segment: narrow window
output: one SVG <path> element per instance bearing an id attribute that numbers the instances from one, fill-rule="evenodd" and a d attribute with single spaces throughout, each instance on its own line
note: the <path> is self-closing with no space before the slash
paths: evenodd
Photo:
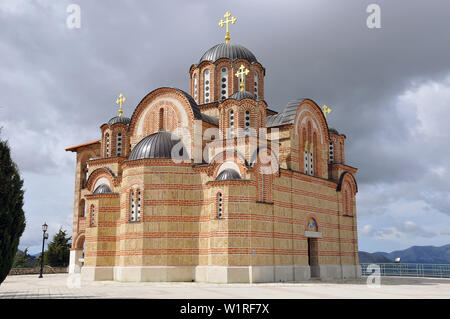
<path id="1" fill-rule="evenodd" d="M 306 131 L 304 127 L 302 131 L 303 147 L 303 154 L 304 172 L 306 174 L 308 174 L 308 150 L 309 148 L 306 136 Z"/>
<path id="2" fill-rule="evenodd" d="M 161 108 L 159 114 L 159 129 L 160 131 L 164 130 L 164 110 L 165 109 Z"/>
<path id="3" fill-rule="evenodd" d="M 129 197 L 130 203 L 130 221 L 136 221 L 136 208 L 135 201 L 134 192 L 132 189 L 130 192 L 130 199 Z"/>
<path id="4" fill-rule="evenodd" d="M 121 156 L 122 154 L 122 133 L 118 133 L 117 136 L 117 156 Z"/>
<path id="5" fill-rule="evenodd" d="M 136 215 L 136 220 L 139 221 L 140 221 L 141 213 L 141 190 L 138 189 L 137 192 L 137 205 L 136 210 L 137 208 Z"/>
<path id="6" fill-rule="evenodd" d="M 110 141 L 109 138 L 109 134 L 106 134 L 106 139 L 105 137 L 106 145 L 105 156 L 108 157 L 109 157 L 109 148 L 110 144 L 109 146 Z"/>
<path id="7" fill-rule="evenodd" d="M 218 219 L 222 218 L 223 214 L 223 198 L 222 193 L 219 192 L 217 195 L 217 217 Z"/>
<path id="8" fill-rule="evenodd" d="M 352 215 L 352 210 L 351 197 L 349 192 L 347 191 L 345 192 L 346 208 L 346 214 L 350 216 Z"/>
<path id="9" fill-rule="evenodd" d="M 258 72 L 255 72 L 254 75 L 254 93 L 257 98 L 258 96 Z"/>
<path id="10" fill-rule="evenodd" d="M 334 161 L 334 147 L 333 142 L 330 142 L 329 145 L 329 163 L 333 163 Z"/>
<path id="11" fill-rule="evenodd" d="M 204 103 L 209 103 L 210 101 L 210 72 L 209 70 L 205 70 L 204 75 Z"/>
<path id="12" fill-rule="evenodd" d="M 194 76 L 194 99 L 198 104 L 198 81 L 196 73 Z"/>
<path id="13" fill-rule="evenodd" d="M 248 110 L 246 110 L 245 113 L 244 125 L 245 129 L 245 136 L 249 136 L 250 134 L 250 111 Z"/>
<path id="14" fill-rule="evenodd" d="M 234 112 L 235 111 L 231 110 L 229 112 L 229 137 L 232 138 L 234 137 Z"/>
<path id="15" fill-rule="evenodd" d="M 95 210 L 94 205 L 91 205 L 90 220 L 90 226 L 93 227 L 95 226 Z"/>
<path id="16" fill-rule="evenodd" d="M 224 67 L 222 68 L 221 69 L 221 77 L 220 75 L 221 81 L 220 79 L 221 86 L 220 91 L 221 89 L 221 99 L 222 101 L 226 99 L 228 96 L 228 69 Z"/>

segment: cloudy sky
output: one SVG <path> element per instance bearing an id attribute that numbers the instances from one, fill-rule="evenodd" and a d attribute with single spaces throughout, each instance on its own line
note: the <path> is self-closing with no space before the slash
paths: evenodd
<path id="1" fill-rule="evenodd" d="M 390 251 L 416 245 L 442 245 L 450 243 L 450 130 L 448 126 L 448 113 L 450 109 L 450 1 L 361 0 L 243 1 L 190 1 L 24 0 L 0 0 L 0 124 L 3 138 L 8 140 L 25 182 L 25 207 L 28 225 L 19 245 L 35 253 L 40 250 L 42 222 L 47 221 L 52 235 L 61 227 L 70 231 L 73 209 L 75 154 L 63 151 L 67 147 L 100 138 L 99 126 L 117 114 L 116 97 L 121 91 L 126 97 L 125 114 L 130 115 L 137 104 L 147 93 L 160 86 L 177 87 L 188 91 L 188 69 L 207 49 L 223 41 L 225 31 L 217 26 L 227 9 L 239 20 L 230 27 L 231 41 L 248 47 L 266 68 L 265 97 L 271 108 L 281 112 L 290 99 L 308 97 L 333 109 L 328 118 L 329 124 L 347 136 L 346 159 L 348 164 L 358 168 L 357 179 L 359 186 L 357 202 L 360 249 L 368 251 Z M 381 11 L 381 29 L 368 29 L 366 7 L 372 3 L 380 4 Z M 81 29 L 67 28 L 67 8 L 73 2 L 81 7 Z"/>

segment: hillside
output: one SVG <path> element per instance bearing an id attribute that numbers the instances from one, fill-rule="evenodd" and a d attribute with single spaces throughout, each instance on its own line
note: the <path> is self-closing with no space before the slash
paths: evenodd
<path id="1" fill-rule="evenodd" d="M 413 246 L 404 250 L 399 250 L 388 253 L 386 252 L 381 252 L 369 253 L 362 251 L 359 252 L 360 262 L 363 263 L 377 262 L 382 263 L 393 262 L 395 258 L 400 257 L 402 263 L 421 263 L 444 264 L 450 264 L 450 244 L 439 247 L 431 246 Z"/>

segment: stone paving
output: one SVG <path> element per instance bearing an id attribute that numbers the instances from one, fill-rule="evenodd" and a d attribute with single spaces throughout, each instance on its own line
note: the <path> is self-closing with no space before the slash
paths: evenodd
<path id="1" fill-rule="evenodd" d="M 0 298 L 123 298 L 155 298 L 170 299 L 174 298 L 205 299 L 294 299 L 302 298 L 309 299 L 338 298 L 439 298 L 450 299 L 450 279 L 415 278 L 383 277 L 379 287 L 368 287 L 365 279 L 349 281 L 333 282 L 310 281 L 302 283 L 232 284 L 186 283 L 163 283 L 147 282 L 143 283 L 129 282 L 98 281 L 94 282 L 76 281 L 67 274 L 51 274 L 38 279 L 38 275 L 28 275 L 8 276 L 0 286 Z"/>

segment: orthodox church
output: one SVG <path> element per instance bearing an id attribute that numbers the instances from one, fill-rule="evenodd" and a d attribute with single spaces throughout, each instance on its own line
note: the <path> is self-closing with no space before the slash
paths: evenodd
<path id="1" fill-rule="evenodd" d="M 190 69 L 189 93 L 176 88 L 164 87 L 153 90 L 142 99 L 129 118 L 123 115 L 122 106 L 126 99 L 122 93 L 116 102 L 120 107 L 119 115 L 100 125 L 100 139 L 65 149 L 76 154 L 76 169 L 72 243 L 69 273 L 81 271 L 82 279 L 128 281 L 189 281 L 223 283 L 276 282 L 299 282 L 312 278 L 331 279 L 360 277 L 358 255 L 355 195 L 357 191 L 355 176 L 357 169 L 346 164 L 344 147 L 346 136 L 327 124 L 326 116 L 330 111 L 326 106 L 320 107 L 310 98 L 291 100 L 280 113 L 271 109 L 264 99 L 265 68 L 250 50 L 241 45 L 230 42 L 228 26 L 237 20 L 227 12 L 219 24 L 226 27 L 226 41 L 207 50 Z"/>

